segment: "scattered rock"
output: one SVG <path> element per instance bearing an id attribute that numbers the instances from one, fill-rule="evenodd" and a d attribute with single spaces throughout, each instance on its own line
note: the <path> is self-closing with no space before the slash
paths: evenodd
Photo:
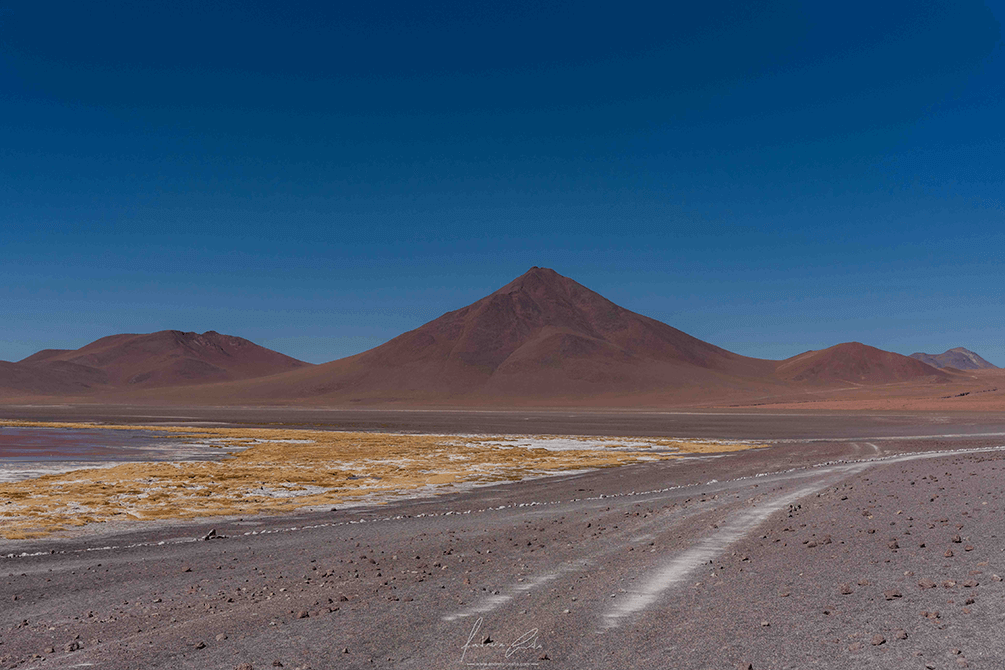
<path id="1" fill-rule="evenodd" d="M 969 552 L 973 550 L 975 548 L 971 545 L 967 545 L 964 547 L 964 551 Z"/>
<path id="2" fill-rule="evenodd" d="M 894 630 L 894 638 L 902 640 L 908 638 L 908 634 L 905 630 L 901 629 Z"/>
<path id="3" fill-rule="evenodd" d="M 550 660 L 550 658 L 547 653 L 543 653 L 539 656 L 539 660 Z"/>
<path id="4" fill-rule="evenodd" d="M 899 548 L 899 545 L 896 539 L 893 539 L 889 541 L 888 546 L 891 550 L 895 550 Z"/>
<path id="5" fill-rule="evenodd" d="M 200 641 L 196 643 L 192 646 L 196 649 L 203 649 L 207 646 L 205 642 L 204 641 Z"/>
<path id="6" fill-rule="evenodd" d="M 344 647 L 342 651 L 343 654 L 348 654 L 350 653 L 348 647 Z"/>
<path id="7" fill-rule="evenodd" d="M 309 612 L 305 610 L 301 610 L 303 611 L 298 612 L 297 617 L 298 619 L 302 619 L 309 618 Z"/>
<path id="8" fill-rule="evenodd" d="M 936 586 L 935 582 L 928 578 L 924 578 L 918 581 L 918 587 L 925 589 L 929 588 L 933 588 Z"/>
<path id="9" fill-rule="evenodd" d="M 228 636 L 226 634 L 220 633 L 222 634 L 219 634 L 215 637 L 216 641 L 221 641 L 226 640 Z"/>
<path id="10" fill-rule="evenodd" d="M 953 557 L 953 552 L 951 549 L 947 549 L 944 554 L 944 557 L 949 558 Z"/>
<path id="11" fill-rule="evenodd" d="M 841 584 L 839 588 L 840 594 L 844 595 L 848 595 L 853 593 L 852 587 L 848 584 Z"/>
<path id="12" fill-rule="evenodd" d="M 886 643 L 886 639 L 883 635 L 876 633 L 871 639 L 871 644 L 874 646 L 879 646 Z"/>
<path id="13" fill-rule="evenodd" d="M 974 588 L 978 586 L 979 586 L 979 582 L 975 580 L 968 580 L 963 583 L 963 587 L 968 588 Z"/>
<path id="14" fill-rule="evenodd" d="M 275 667 L 283 667 L 283 663 L 279 660 L 277 659 L 272 662 L 272 666 Z"/>
<path id="15" fill-rule="evenodd" d="M 753 670 L 753 665 L 750 663 L 742 662 L 737 666 L 737 670 Z"/>
<path id="16" fill-rule="evenodd" d="M 182 572 L 186 573 L 192 571 L 192 568 L 189 566 L 185 566 L 182 568 Z"/>
<path id="17" fill-rule="evenodd" d="M 240 664 L 233 669 L 235 670 L 253 670 L 253 668 L 252 664 L 248 663 L 242 663 Z"/>
<path id="18" fill-rule="evenodd" d="M 55 653 L 55 648 L 50 646 L 44 650 L 44 653 L 46 653 L 50 654 Z"/>
<path id="19" fill-rule="evenodd" d="M 860 580 L 856 583 L 860 586 L 868 586 L 870 585 L 870 581 L 864 578 Z"/>
<path id="20" fill-rule="evenodd" d="M 73 641 L 64 645 L 64 651 L 68 653 L 75 651 L 81 648 L 79 641 Z"/>
<path id="21" fill-rule="evenodd" d="M 953 588 L 955 587 L 957 583 L 953 580 L 947 580 L 942 583 L 943 587 L 948 589 Z"/>
<path id="22" fill-rule="evenodd" d="M 897 598 L 901 598 L 902 596 L 901 592 L 896 589 L 889 589 L 884 591 L 885 598 L 889 601 Z"/>
<path id="23" fill-rule="evenodd" d="M 954 543 L 961 543 L 962 539 L 960 535 L 956 533 L 950 540 Z"/>
<path id="24" fill-rule="evenodd" d="M 1004 579 L 1000 576 L 996 574 L 993 574 L 992 577 L 993 581 L 1000 582 Z"/>
<path id="25" fill-rule="evenodd" d="M 861 651 L 863 645 L 859 642 L 855 642 L 850 645 L 849 644 L 848 650 L 851 652 L 856 652 Z"/>

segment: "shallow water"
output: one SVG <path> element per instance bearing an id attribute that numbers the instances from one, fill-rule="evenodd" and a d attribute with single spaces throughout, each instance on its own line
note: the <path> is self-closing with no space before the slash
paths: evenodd
<path id="1" fill-rule="evenodd" d="M 0 482 L 11 482 L 83 468 L 105 467 L 126 462 L 215 460 L 225 459 L 232 448 L 223 449 L 209 442 L 188 440 L 167 432 L 139 430 L 117 430 L 93 428 L 0 427 Z"/>

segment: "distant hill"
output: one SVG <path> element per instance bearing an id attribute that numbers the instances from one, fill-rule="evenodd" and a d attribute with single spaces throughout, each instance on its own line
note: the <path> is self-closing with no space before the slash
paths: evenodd
<path id="1" fill-rule="evenodd" d="M 269 375 L 305 367 L 310 365 L 240 338 L 211 331 L 202 334 L 168 330 L 147 334 L 122 334 L 105 337 L 76 350 L 43 350 L 16 363 L 4 363 L 0 368 L 0 389 L 35 394 L 70 394 L 124 388 L 141 388 L 179 386 L 245 379 Z"/>
<path id="2" fill-rule="evenodd" d="M 913 353 L 910 357 L 937 368 L 945 368 L 949 367 L 961 370 L 990 369 L 997 369 L 997 366 L 990 363 L 975 353 L 962 347 L 957 347 L 940 354 L 935 355 L 923 353 Z"/>
<path id="3" fill-rule="evenodd" d="M 931 366 L 912 358 L 859 343 L 852 342 L 840 344 L 820 351 L 810 351 L 780 362 L 776 370 L 778 376 L 787 381 L 826 384 L 837 382 L 849 382 L 859 384 L 882 384 L 915 380 L 927 377 L 945 378 L 946 374 Z"/>

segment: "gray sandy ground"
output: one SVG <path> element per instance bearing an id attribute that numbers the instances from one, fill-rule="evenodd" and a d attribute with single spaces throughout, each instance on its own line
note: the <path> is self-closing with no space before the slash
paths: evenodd
<path id="1" fill-rule="evenodd" d="M 252 519 L 92 529 L 75 537 L 0 544 L 0 668 L 198 668 L 422 668 L 509 667 L 571 668 L 1005 668 L 1005 553 L 1002 484 L 1005 479 L 1005 441 L 985 421 L 942 425 L 934 439 L 929 420 L 870 434 L 853 425 L 825 440 L 818 425 L 763 450 L 640 465 L 513 484 L 386 506 Z M 212 528 L 222 538 L 202 541 Z"/>

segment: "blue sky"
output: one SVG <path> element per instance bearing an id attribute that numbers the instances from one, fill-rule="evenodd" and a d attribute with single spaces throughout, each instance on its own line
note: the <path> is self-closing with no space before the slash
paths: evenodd
<path id="1" fill-rule="evenodd" d="M 623 305 L 738 353 L 776 359 L 854 339 L 904 354 L 963 345 L 1004 366 L 1003 315 L 1005 58 L 1001 42 L 1002 6 L 979 2 L 801 3 L 402 3 L 134 3 L 22 3 L 0 9 L 0 219 L 2 227 L 0 360 L 16 360 L 45 347 L 73 348 L 110 333 L 210 329 L 242 336 L 308 361 L 321 362 L 357 353 L 489 293 L 534 265 L 551 267 Z"/>

